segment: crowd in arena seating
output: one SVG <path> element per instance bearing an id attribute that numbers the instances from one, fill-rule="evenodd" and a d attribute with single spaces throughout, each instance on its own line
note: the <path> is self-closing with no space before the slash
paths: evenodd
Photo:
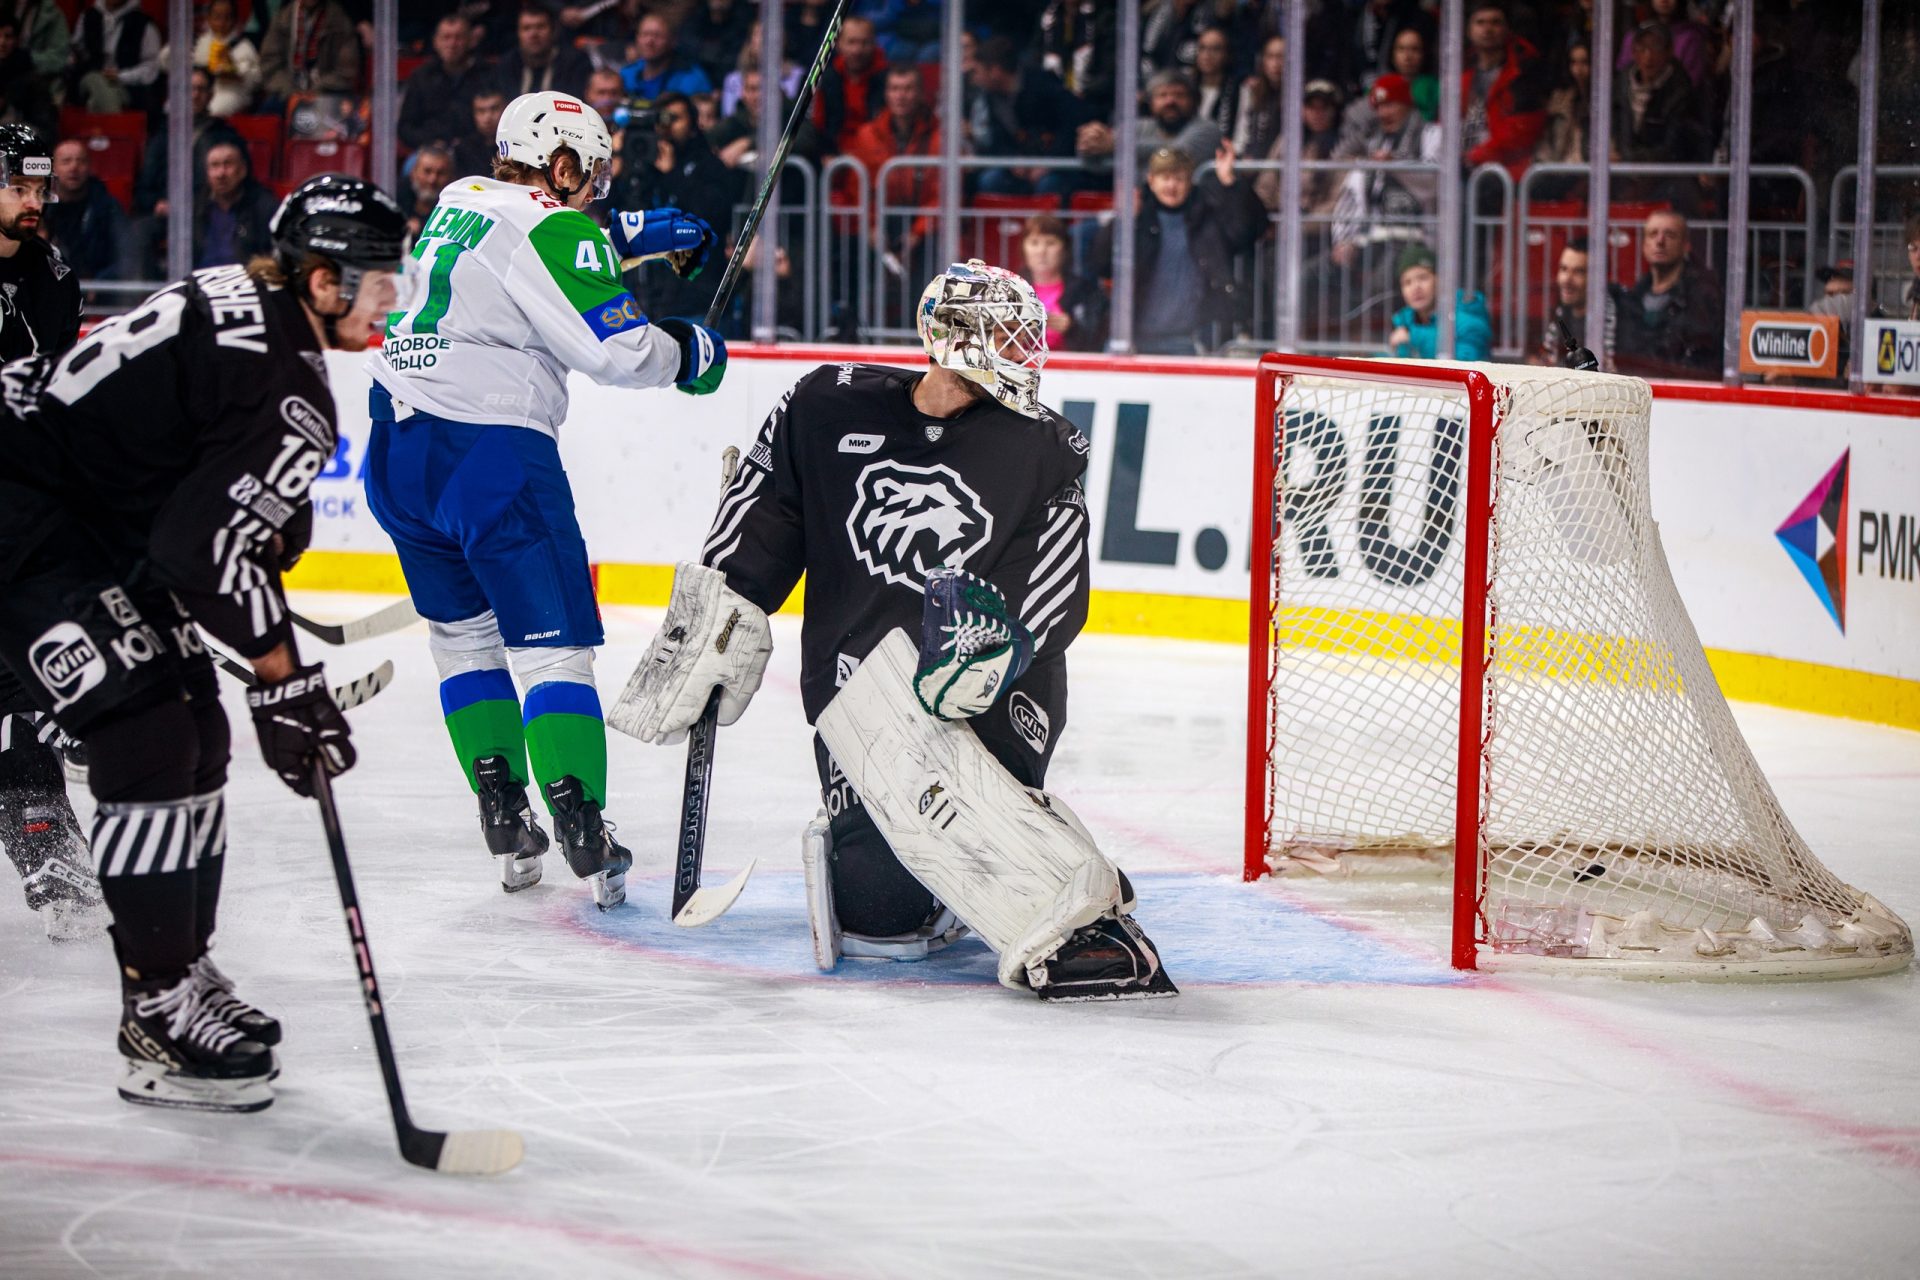
<path id="1" fill-rule="evenodd" d="M 27 121 L 60 142 L 48 232 L 89 281 L 157 280 L 173 228 L 189 227 L 195 265 L 237 260 L 259 247 L 274 196 L 313 171 L 367 169 L 372 0 L 204 0 L 192 44 L 195 208 L 177 220 L 167 201 L 163 0 L 0 0 L 0 119 Z M 814 163 L 855 156 L 869 178 L 864 195 L 901 215 L 873 221 L 867 247 L 822 237 L 828 253 L 874 252 L 906 279 L 930 274 L 942 177 L 934 165 L 880 168 L 895 157 L 938 157 L 946 128 L 963 130 L 965 203 L 1017 219 L 995 246 L 1041 285 L 1061 347 L 1095 350 L 1107 340 L 1112 260 L 1116 0 L 968 0 L 961 117 L 939 114 L 942 0 L 854 0 L 794 153 Z M 1307 233 L 1300 268 L 1308 331 L 1369 307 L 1386 350 L 1432 354 L 1438 187 L 1493 164 L 1517 182 L 1531 167 L 1587 164 L 1594 0 L 1467 0 L 1459 175 L 1442 174 L 1436 0 L 1307 0 L 1302 155 L 1316 162 L 1298 184 Z M 493 123 L 513 95 L 546 88 L 586 98 L 607 118 L 616 142 L 615 208 L 676 204 L 723 226 L 746 195 L 763 109 L 784 113 L 830 19 L 827 0 L 788 0 L 778 96 L 761 83 L 757 0 L 410 0 L 401 6 L 400 199 L 422 220 L 447 181 L 491 168 Z M 1281 0 L 1142 0 L 1134 323 L 1141 351 L 1216 351 L 1256 328 L 1255 249 L 1273 237 L 1287 92 Z M 1612 284 L 1606 357 L 1624 370 L 1713 375 L 1720 359 L 1720 286 L 1688 222 L 1724 216 L 1725 180 L 1698 172 L 1729 153 L 1729 0 L 1616 0 L 1612 127 L 1613 201 L 1645 219 L 1636 280 Z M 1759 0 L 1755 10 L 1753 163 L 1796 166 L 1813 176 L 1821 209 L 1835 169 L 1852 158 L 1858 6 L 1807 0 Z M 1583 238 L 1561 246 L 1552 292 L 1535 312 L 1542 354 L 1554 348 L 1552 319 L 1584 325 L 1584 277 L 1592 264 Z M 1478 350 L 1492 289 L 1485 265 L 1453 302 L 1463 351 Z M 661 273 L 644 281 L 649 310 L 698 311 L 705 290 Z M 1583 203 L 1585 175 L 1547 167 L 1530 182 L 1533 199 Z M 1755 182 L 1756 215 L 1805 200 L 1797 184 Z M 810 269 L 810 245 L 787 243 L 772 265 L 786 276 Z M 819 198 L 842 211 L 863 198 L 844 172 Z M 1891 42 L 1920 71 L 1920 32 L 1895 25 Z M 845 337 L 876 321 L 853 299 L 839 323 Z M 1690 173 L 1635 173 L 1647 163 L 1696 165 Z"/>

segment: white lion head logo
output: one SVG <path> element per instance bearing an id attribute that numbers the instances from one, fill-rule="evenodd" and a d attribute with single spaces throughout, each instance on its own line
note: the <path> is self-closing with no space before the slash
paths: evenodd
<path id="1" fill-rule="evenodd" d="M 994 520 L 977 495 L 949 465 L 919 466 L 880 460 L 863 469 L 856 483 L 856 500 L 846 524 L 855 555 L 876 577 L 923 592 L 926 576 L 933 568 L 962 565 L 990 539 Z"/>

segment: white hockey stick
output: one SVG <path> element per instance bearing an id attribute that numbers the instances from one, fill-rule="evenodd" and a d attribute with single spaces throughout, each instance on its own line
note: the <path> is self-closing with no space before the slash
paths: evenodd
<path id="1" fill-rule="evenodd" d="M 340 624 L 319 623 L 292 612 L 291 619 L 297 627 L 332 645 L 348 644 L 397 631 L 419 620 L 420 616 L 409 600 L 402 600 L 363 617 Z"/>
<path id="2" fill-rule="evenodd" d="M 338 708 L 343 712 L 360 706 L 384 690 L 394 677 L 394 666 L 388 659 L 371 671 L 343 685 L 333 687 L 330 691 Z M 209 645 L 208 651 L 220 669 L 240 682 L 250 687 L 258 684 L 258 677 L 250 666 Z"/>

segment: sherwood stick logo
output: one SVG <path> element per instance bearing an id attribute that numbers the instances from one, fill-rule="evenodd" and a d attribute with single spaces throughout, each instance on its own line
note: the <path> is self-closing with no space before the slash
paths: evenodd
<path id="1" fill-rule="evenodd" d="M 1848 492 L 1850 449 L 1846 450 L 1774 533 L 1843 635 L 1846 627 Z"/>

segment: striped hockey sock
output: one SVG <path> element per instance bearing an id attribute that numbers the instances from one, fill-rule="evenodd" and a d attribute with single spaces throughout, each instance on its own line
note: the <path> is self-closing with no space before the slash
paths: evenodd
<path id="1" fill-rule="evenodd" d="M 600 702 L 594 685 L 567 681 L 548 681 L 529 690 L 525 701 L 524 733 L 535 776 L 544 784 L 569 776 L 579 779 L 588 799 L 605 808 L 607 761 L 605 729 Z"/>
<path id="2" fill-rule="evenodd" d="M 440 690 L 443 713 L 453 747 L 471 788 L 478 792 L 473 763 L 496 755 L 505 758 L 515 781 L 524 786 L 528 783 L 527 750 L 520 706 L 509 671 L 501 668 L 462 672 L 441 682 Z"/>

